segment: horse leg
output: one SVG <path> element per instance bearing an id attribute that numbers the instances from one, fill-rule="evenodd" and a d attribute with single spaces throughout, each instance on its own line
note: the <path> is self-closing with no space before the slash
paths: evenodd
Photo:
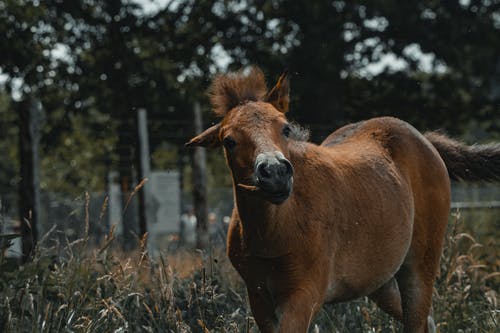
<path id="1" fill-rule="evenodd" d="M 297 292 L 287 297 L 280 302 L 280 305 L 275 305 L 274 301 L 267 294 L 263 294 L 259 292 L 251 292 L 249 289 L 248 294 L 250 303 L 255 320 L 259 328 L 262 333 L 306 333 L 311 322 L 320 308 L 322 303 L 314 298 L 309 294 L 305 292 Z"/>
<path id="2" fill-rule="evenodd" d="M 275 304 L 274 304 L 272 299 L 266 295 L 263 294 L 262 291 L 254 291 L 247 289 L 250 304 L 255 321 L 261 333 L 277 333 L 279 325 L 279 319 Z"/>
<path id="3" fill-rule="evenodd" d="M 427 333 L 434 328 L 431 312 L 433 287 L 439 270 L 439 264 L 447 226 L 449 206 L 449 190 L 442 192 L 433 192 L 424 199 L 432 203 L 431 205 L 417 201 L 420 197 L 416 197 L 415 217 L 413 227 L 412 243 L 402 266 L 396 274 L 396 278 L 401 296 L 403 315 L 403 324 L 405 333 Z M 418 193 L 426 193 L 422 188 Z"/>
<path id="4" fill-rule="evenodd" d="M 397 279 L 400 290 L 402 303 L 404 332 L 409 333 L 428 333 L 428 317 L 430 313 L 433 284 L 433 279 L 426 279 L 420 275 L 418 271 L 410 267 L 406 268 L 406 267 L 398 272 Z"/>
<path id="5" fill-rule="evenodd" d="M 373 301 L 385 312 L 390 315 L 398 321 L 402 321 L 403 315 L 402 307 L 401 302 L 401 297 L 399 289 L 397 282 L 395 278 L 391 278 L 388 282 L 368 296 Z"/>
<path id="6" fill-rule="evenodd" d="M 322 301 L 319 300 L 319 297 L 315 297 L 302 289 L 302 290 L 292 295 L 279 307 L 279 311 L 281 314 L 279 329 L 279 333 L 307 333 L 310 325 L 315 316 L 322 305 Z"/>
<path id="7" fill-rule="evenodd" d="M 418 332 L 428 332 L 434 328 L 433 322 L 431 314 L 433 288 L 439 267 L 439 262 L 442 249 L 444 235 L 446 224 L 439 220 L 431 220 L 430 226 L 437 227 L 427 234 L 417 227 L 415 231 L 411 248 L 403 265 L 396 275 L 397 282 L 400 290 L 403 314 L 403 323 L 405 332 L 409 333 Z M 415 226 L 423 226 L 417 220 Z M 433 237 L 422 237 L 422 235 L 433 235 Z"/>
<path id="8" fill-rule="evenodd" d="M 390 315 L 397 320 L 401 322 L 403 319 L 403 314 L 401 300 L 401 296 L 397 282 L 395 278 L 393 278 L 373 293 L 368 296 L 373 301 L 385 312 Z M 436 333 L 436 327 L 432 315 L 432 307 L 431 312 L 427 318 L 427 325 L 429 333 Z"/>

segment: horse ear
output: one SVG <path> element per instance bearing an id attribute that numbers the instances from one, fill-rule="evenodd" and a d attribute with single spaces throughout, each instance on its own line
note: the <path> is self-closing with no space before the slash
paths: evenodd
<path id="1" fill-rule="evenodd" d="M 200 146 L 210 148 L 214 148 L 218 147 L 222 144 L 219 139 L 219 135 L 220 123 L 209 128 L 200 134 L 191 139 L 191 140 L 184 145 L 187 147 L 193 147 Z"/>
<path id="2" fill-rule="evenodd" d="M 288 73 L 286 70 L 279 78 L 276 84 L 267 94 L 265 98 L 265 101 L 271 104 L 278 110 L 283 113 L 287 113 L 289 106 L 289 86 Z"/>

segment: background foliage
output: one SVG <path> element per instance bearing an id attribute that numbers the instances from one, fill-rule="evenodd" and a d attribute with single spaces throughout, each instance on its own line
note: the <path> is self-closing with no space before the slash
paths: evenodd
<path id="1" fill-rule="evenodd" d="M 335 128 L 349 122 L 380 115 L 393 115 L 408 121 L 421 130 L 440 128 L 469 140 L 500 138 L 500 3 L 494 0 L 430 1 L 324 1 L 200 0 L 168 1 L 149 10 L 155 1 L 90 0 L 74 1 L 1 0 L 0 5 L 0 69 L 2 73 L 2 94 L 0 100 L 1 152 L 4 157 L 0 162 L 0 196 L 5 197 L 15 189 L 16 166 L 14 160 L 16 146 L 14 102 L 32 96 L 42 100 L 45 112 L 42 141 L 42 188 L 76 195 L 85 190 L 103 190 L 107 171 L 114 170 L 130 174 L 133 167 L 136 111 L 140 108 L 148 109 L 154 166 L 176 166 L 186 154 L 180 146 L 192 133 L 192 104 L 200 100 L 208 112 L 204 91 L 216 72 L 252 64 L 261 65 L 271 82 L 286 68 L 292 73 L 292 105 L 290 117 L 311 128 L 314 141 L 319 141 Z M 217 176 L 219 166 L 212 171 L 217 180 L 224 177 Z M 206 113 L 206 126 L 214 120 Z"/>

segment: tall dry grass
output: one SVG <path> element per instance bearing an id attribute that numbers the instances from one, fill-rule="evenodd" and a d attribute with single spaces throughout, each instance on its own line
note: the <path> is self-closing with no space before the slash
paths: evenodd
<path id="1" fill-rule="evenodd" d="M 243 283 L 231 266 L 222 250 L 215 249 L 209 253 L 181 251 L 163 254 L 152 260 L 145 249 L 144 239 L 138 251 L 126 254 L 118 249 L 112 229 L 103 242 L 96 247 L 87 237 L 63 244 L 50 242 L 50 234 L 41 242 L 32 261 L 19 268 L 0 254 L 0 332 L 222 332 L 257 332 L 248 304 Z M 462 231 L 459 216 L 454 216 L 451 223 L 442 260 L 440 276 L 437 281 L 434 298 L 434 315 L 439 332 L 499 332 L 499 315 L 498 292 L 500 284 L 497 262 L 498 258 L 490 258 L 473 236 Z M 400 332 L 401 327 L 364 297 L 349 303 L 325 306 L 313 324 L 310 332 Z M 3 248 L 9 245 L 6 235 Z"/>

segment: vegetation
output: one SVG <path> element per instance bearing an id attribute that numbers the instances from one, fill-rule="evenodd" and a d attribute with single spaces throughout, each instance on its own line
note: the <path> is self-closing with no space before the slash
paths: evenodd
<path id="1" fill-rule="evenodd" d="M 206 87 L 216 72 L 252 64 L 260 65 L 272 80 L 287 67 L 292 75 L 291 118 L 311 128 L 314 141 L 319 141 L 335 128 L 346 123 L 380 115 L 393 115 L 408 121 L 421 130 L 441 128 L 474 141 L 499 137 L 499 68 L 500 20 L 497 1 L 405 1 L 404 6 L 398 1 L 320 1 L 204 0 L 170 1 L 156 11 L 148 12 L 135 1 L 109 0 L 76 1 L 0 0 L 0 74 L 0 127 L 6 135 L 0 145 L 2 156 L 16 156 L 17 143 L 15 102 L 32 97 L 42 101 L 45 114 L 42 124 L 42 189 L 77 195 L 85 190 L 102 192 L 108 170 L 115 170 L 130 182 L 134 163 L 136 110 L 146 108 L 149 116 L 151 149 L 154 154 L 170 144 L 169 155 L 182 160 L 186 154 L 181 146 L 192 133 L 192 104 L 199 100 L 208 112 L 204 98 Z M 16 182 L 4 183 L 17 173 L 16 164 L 3 158 L 0 162 L 0 194 L 4 199 L 16 190 Z M 383 59 L 388 55 L 397 60 L 399 67 L 384 65 Z M 207 126 L 213 119 L 208 113 L 205 118 Z M 152 164 L 165 165 L 164 160 L 154 160 Z M 171 165 L 178 165 L 177 161 L 167 161 Z M 98 167 L 87 169 L 88 163 Z"/>
<path id="2" fill-rule="evenodd" d="M 178 252 L 164 253 L 158 258 L 149 258 L 142 239 L 139 251 L 126 254 L 116 249 L 113 228 L 101 245 L 94 247 L 87 237 L 63 244 L 52 241 L 55 230 L 45 236 L 33 261 L 19 268 L 13 266 L 2 256 L 0 260 L 0 331 L 5 332 L 239 332 L 257 332 L 246 298 L 244 285 L 220 248 L 206 253 Z M 497 258 L 488 255 L 470 234 L 464 233 L 460 216 L 454 215 L 451 220 L 445 252 L 442 259 L 442 269 L 434 295 L 434 316 L 439 332 L 497 332 L 500 326 L 499 299 L 500 273 L 490 269 L 498 265 Z M 311 332 L 396 332 L 401 327 L 365 298 L 349 303 L 325 306 L 311 328 Z M 4 241 L 13 236 L 3 235 Z"/>

